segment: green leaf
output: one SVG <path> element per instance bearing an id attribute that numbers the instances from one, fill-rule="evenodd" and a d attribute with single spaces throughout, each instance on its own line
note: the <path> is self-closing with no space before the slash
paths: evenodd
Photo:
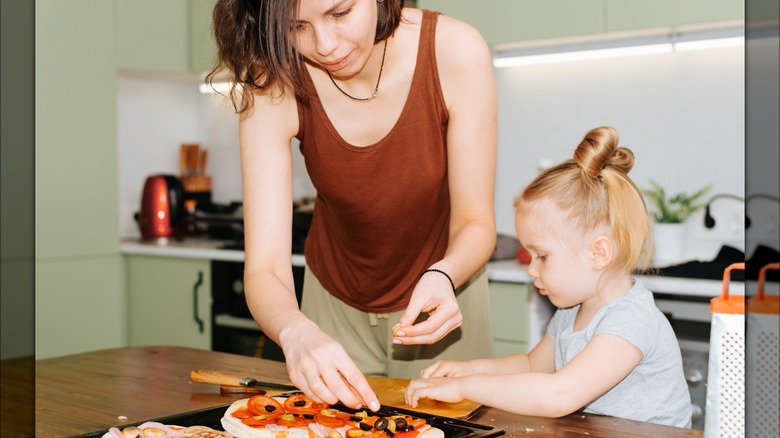
<path id="1" fill-rule="evenodd" d="M 696 212 L 706 207 L 707 201 L 698 201 L 712 188 L 711 183 L 691 194 L 684 192 L 677 193 L 669 198 L 664 188 L 654 180 L 650 179 L 651 189 L 640 189 L 648 202 L 648 212 L 653 220 L 658 223 L 683 223 L 692 215 Z"/>

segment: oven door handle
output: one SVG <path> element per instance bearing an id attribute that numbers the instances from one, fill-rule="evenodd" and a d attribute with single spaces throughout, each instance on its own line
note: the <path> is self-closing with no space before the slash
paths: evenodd
<path id="1" fill-rule="evenodd" d="M 196 282 L 193 287 L 193 317 L 199 328 L 199 332 L 202 333 L 204 332 L 204 322 L 199 316 L 199 291 L 200 287 L 203 283 L 203 272 L 198 270 L 198 278 Z"/>

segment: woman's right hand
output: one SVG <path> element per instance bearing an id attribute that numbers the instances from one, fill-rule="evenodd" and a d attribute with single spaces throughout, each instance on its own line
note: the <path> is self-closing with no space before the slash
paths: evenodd
<path id="1" fill-rule="evenodd" d="M 319 329 L 315 324 L 310 322 L 287 327 L 283 329 L 280 338 L 290 378 L 293 384 L 307 395 L 317 401 L 333 404 L 339 402 L 354 409 L 368 408 L 376 412 L 380 407 L 379 400 L 364 376 L 340 344 Z"/>

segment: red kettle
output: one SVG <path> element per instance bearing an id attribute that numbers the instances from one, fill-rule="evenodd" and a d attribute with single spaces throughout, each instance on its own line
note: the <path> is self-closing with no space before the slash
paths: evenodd
<path id="1" fill-rule="evenodd" d="M 146 178 L 143 189 L 140 212 L 135 215 L 143 238 L 148 239 L 164 238 L 178 235 L 180 225 L 184 216 L 184 192 L 181 180 L 174 175 L 153 175 Z"/>

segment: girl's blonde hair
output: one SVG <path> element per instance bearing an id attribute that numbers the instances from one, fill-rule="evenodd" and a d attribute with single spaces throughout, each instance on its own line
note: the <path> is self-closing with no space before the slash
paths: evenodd
<path id="1" fill-rule="evenodd" d="M 543 171 L 529 184 L 515 201 L 515 207 L 519 212 L 535 200 L 548 199 L 567 212 L 567 219 L 576 231 L 587 232 L 602 224 L 609 225 L 617 248 L 615 258 L 608 269 L 615 272 L 630 272 L 640 267 L 645 267 L 652 253 L 652 238 L 645 203 L 640 191 L 627 174 L 634 165 L 634 154 L 627 148 L 619 146 L 619 134 L 612 126 L 601 126 L 588 132 L 575 150 L 573 158 Z"/>

